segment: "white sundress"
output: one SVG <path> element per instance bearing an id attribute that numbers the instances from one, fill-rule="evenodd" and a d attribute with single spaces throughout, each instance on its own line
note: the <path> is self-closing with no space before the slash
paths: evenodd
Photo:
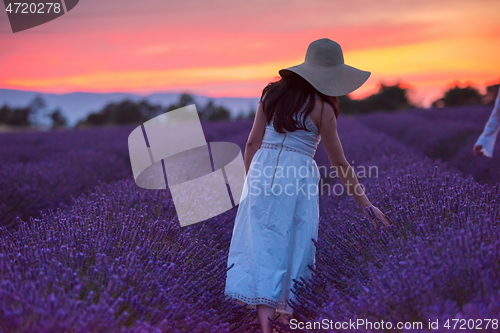
<path id="1" fill-rule="evenodd" d="M 315 259 L 315 247 L 312 239 L 317 240 L 319 215 L 318 185 L 320 178 L 318 167 L 313 158 L 321 138 L 317 127 L 308 115 L 305 126 L 311 131 L 299 130 L 282 134 L 275 131 L 272 123 L 266 126 L 263 142 L 255 154 L 246 178 L 243 191 L 246 195 L 239 205 L 235 221 L 228 258 L 226 283 L 225 294 L 240 304 L 253 308 L 260 303 L 276 308 L 276 312 L 289 313 L 293 312 L 286 300 L 295 299 L 294 293 L 290 290 L 293 286 L 293 279 L 309 278 L 312 272 L 308 265 L 314 267 Z"/>

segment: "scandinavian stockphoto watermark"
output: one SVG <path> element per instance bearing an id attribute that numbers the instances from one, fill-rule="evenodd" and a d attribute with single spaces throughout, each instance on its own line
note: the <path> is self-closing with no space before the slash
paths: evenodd
<path id="1" fill-rule="evenodd" d="M 129 153 L 135 182 L 140 187 L 146 189 L 164 189 L 169 188 L 181 226 L 187 226 L 221 214 L 237 205 L 246 196 L 242 193 L 245 179 L 245 172 L 242 154 L 239 146 L 233 143 L 225 142 L 206 142 L 196 106 L 192 104 L 163 114 L 149 120 L 132 131 L 128 138 Z"/>
<path id="2" fill-rule="evenodd" d="M 378 321 L 371 321 L 363 318 L 351 319 L 344 321 L 336 321 L 325 318 L 320 321 L 310 321 L 304 322 L 293 319 L 290 320 L 290 328 L 294 330 L 314 330 L 357 331 L 407 331 L 414 332 L 427 331 L 459 331 L 479 331 L 484 330 L 488 331 L 492 330 L 496 332 L 500 326 L 498 319 L 475 319 L 453 318 L 429 319 L 426 321 L 399 321 L 395 322 L 382 320 Z"/>
<path id="3" fill-rule="evenodd" d="M 78 4 L 79 0 L 20 0 L 4 0 L 5 10 L 7 14 L 10 24 L 13 33 L 29 29 L 51 21 L 65 14 L 74 8 Z"/>
<path id="4" fill-rule="evenodd" d="M 262 165 L 261 162 L 255 161 L 251 163 L 249 171 L 249 177 L 245 184 L 244 193 L 251 195 L 280 196 L 284 195 L 293 196 L 304 196 L 309 199 L 317 195 L 333 195 L 340 196 L 344 194 L 351 195 L 355 194 L 360 195 L 365 192 L 365 186 L 360 183 L 356 185 L 348 179 L 345 183 L 338 182 L 333 184 L 325 179 L 345 178 L 352 172 L 358 180 L 366 178 L 378 178 L 378 166 L 369 166 L 361 165 L 357 166 L 352 163 L 350 168 L 343 168 L 335 166 L 318 166 L 314 160 L 310 160 L 304 165 L 297 166 L 293 165 Z"/>

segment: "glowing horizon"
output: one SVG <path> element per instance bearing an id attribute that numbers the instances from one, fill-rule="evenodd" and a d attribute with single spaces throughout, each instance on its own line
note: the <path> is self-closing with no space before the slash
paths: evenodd
<path id="1" fill-rule="evenodd" d="M 211 97 L 259 97 L 266 83 L 278 79 L 278 70 L 303 62 L 308 44 L 313 40 L 325 37 L 335 40 L 342 46 L 346 64 L 373 72 L 366 84 L 351 95 L 356 99 L 375 92 L 380 83 L 393 84 L 399 81 L 410 87 L 412 101 L 427 106 L 454 82 L 459 81 L 482 89 L 487 85 L 500 82 L 500 42 L 500 24 L 496 17 L 500 10 L 500 2 L 489 0 L 470 2 L 464 0 L 450 1 L 389 1 L 381 6 L 367 0 L 335 4 L 323 1 L 272 1 L 252 3 L 228 1 L 177 3 L 154 0 L 139 3 L 111 0 L 100 2 L 88 0 L 80 2 L 76 8 L 64 16 L 38 27 L 14 34 L 10 32 L 5 11 L 0 16 L 0 45 L 8 45 L 0 53 L 0 88 L 37 91 L 51 93 L 88 92 L 126 92 L 144 94 L 156 92 L 186 91 Z"/>

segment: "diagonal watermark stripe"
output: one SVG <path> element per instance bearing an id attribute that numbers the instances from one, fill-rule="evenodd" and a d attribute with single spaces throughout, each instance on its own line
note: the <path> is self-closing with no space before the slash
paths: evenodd
<path id="1" fill-rule="evenodd" d="M 245 197 L 244 187 L 245 177 L 243 158 L 239 146 L 233 143 L 225 142 L 213 142 L 207 145 L 195 104 L 164 113 L 146 122 L 132 131 L 129 136 L 128 143 L 132 169 L 135 182 L 139 187 L 147 189 L 166 189 L 168 184 L 181 226 L 185 226 L 199 222 L 218 215 L 234 207 Z"/>

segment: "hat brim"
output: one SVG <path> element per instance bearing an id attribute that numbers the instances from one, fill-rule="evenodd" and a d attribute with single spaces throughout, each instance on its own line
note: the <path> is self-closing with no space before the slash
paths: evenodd
<path id="1" fill-rule="evenodd" d="M 279 70 L 279 74 L 283 77 L 285 71 L 291 71 L 301 76 L 307 81 L 316 89 L 321 93 L 330 96 L 340 96 L 345 95 L 359 88 L 368 79 L 371 74 L 370 72 L 361 70 L 345 64 L 340 64 L 336 66 L 321 66 L 308 64 L 304 62 L 302 64 Z"/>

